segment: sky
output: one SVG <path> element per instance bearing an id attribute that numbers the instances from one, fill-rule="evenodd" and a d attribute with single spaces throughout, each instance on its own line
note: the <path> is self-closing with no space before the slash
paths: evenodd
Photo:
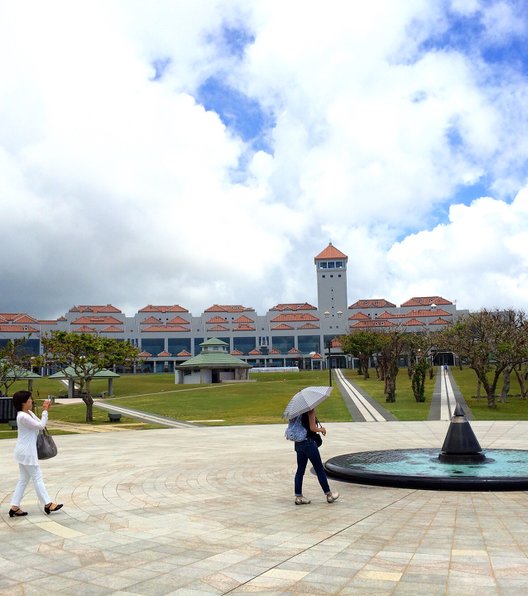
<path id="1" fill-rule="evenodd" d="M 264 314 L 277 303 L 306 302 L 317 305 L 314 259 L 330 242 L 348 256 L 348 301 L 382 297 L 398 305 L 414 296 L 443 296 L 465 309 L 512 307 L 525 310 L 528 301 L 528 8 L 524 0 L 325 0 L 1 0 L 0 13 L 0 312 L 26 312 L 40 319 L 59 317 L 75 305 L 112 304 L 130 316 L 145 305 L 180 305 L 197 315 L 213 304 L 242 304 Z"/>

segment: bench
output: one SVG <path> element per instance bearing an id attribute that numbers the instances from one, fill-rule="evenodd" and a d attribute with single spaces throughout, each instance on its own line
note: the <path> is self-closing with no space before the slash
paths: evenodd
<path id="1" fill-rule="evenodd" d="M 109 421 L 112 422 L 120 422 L 122 414 L 110 412 L 108 414 Z"/>

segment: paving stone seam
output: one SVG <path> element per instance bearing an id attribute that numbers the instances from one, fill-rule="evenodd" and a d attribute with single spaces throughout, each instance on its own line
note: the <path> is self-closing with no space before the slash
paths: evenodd
<path id="1" fill-rule="evenodd" d="M 400 497 L 386 504 L 382 507 L 373 511 L 342 528 L 301 550 L 288 557 L 251 578 L 224 592 L 222 592 L 222 596 L 229 594 L 250 583 L 256 579 L 270 572 L 279 568 L 286 563 L 295 558 L 323 544 L 328 540 L 332 539 L 358 524 L 363 522 L 400 502 L 417 492 L 416 490 L 410 490 Z"/>

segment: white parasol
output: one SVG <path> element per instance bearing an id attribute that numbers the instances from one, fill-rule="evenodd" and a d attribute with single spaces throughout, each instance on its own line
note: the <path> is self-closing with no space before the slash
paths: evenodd
<path id="1" fill-rule="evenodd" d="M 293 396 L 283 413 L 282 418 L 291 419 L 304 413 L 312 409 L 325 400 L 332 391 L 332 387 L 328 386 L 311 386 L 303 389 Z"/>

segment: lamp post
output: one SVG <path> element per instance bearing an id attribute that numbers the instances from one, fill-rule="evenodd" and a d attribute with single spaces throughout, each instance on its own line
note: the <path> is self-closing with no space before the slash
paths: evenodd
<path id="1" fill-rule="evenodd" d="M 328 363 L 329 379 L 329 386 L 332 386 L 332 377 L 331 370 L 332 372 L 331 363 L 331 340 L 329 340 L 327 345 L 328 351 L 327 359 Z"/>

